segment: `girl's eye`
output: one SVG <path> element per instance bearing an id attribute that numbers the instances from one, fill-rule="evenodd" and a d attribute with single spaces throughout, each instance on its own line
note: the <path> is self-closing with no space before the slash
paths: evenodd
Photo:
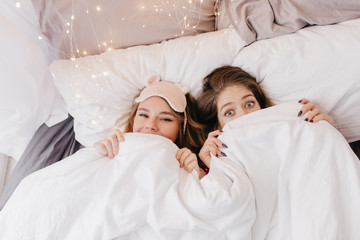
<path id="1" fill-rule="evenodd" d="M 169 118 L 161 118 L 162 121 L 168 122 L 172 122 L 173 120 Z"/>
<path id="2" fill-rule="evenodd" d="M 141 117 L 146 118 L 148 118 L 148 115 L 143 113 L 141 113 L 137 114 Z"/>
<path id="3" fill-rule="evenodd" d="M 228 110 L 230 111 L 226 111 L 224 115 L 228 117 L 232 116 L 234 113 L 234 111 L 232 110 Z"/>
<path id="4" fill-rule="evenodd" d="M 245 108 L 250 108 L 254 106 L 255 104 L 255 102 L 251 101 L 250 101 L 245 104 Z"/>

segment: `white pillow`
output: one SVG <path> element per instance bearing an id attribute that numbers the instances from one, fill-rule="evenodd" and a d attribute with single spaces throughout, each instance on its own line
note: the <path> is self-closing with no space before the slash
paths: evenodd
<path id="1" fill-rule="evenodd" d="M 247 47 L 242 49 L 232 64 L 238 66 L 251 73 L 259 80 L 264 88 L 268 91 L 275 102 L 279 103 L 299 99 L 305 97 L 317 103 L 319 107 L 333 117 L 340 131 L 349 142 L 360 140 L 360 23 L 360 18 L 334 25 L 307 27 L 293 34 L 255 42 Z"/>
<path id="2" fill-rule="evenodd" d="M 98 55 L 71 60 L 56 60 L 50 66 L 50 70 L 53 75 L 55 83 L 67 104 L 67 110 L 74 118 L 74 127 L 77 141 L 86 146 L 90 146 L 96 141 L 108 135 L 115 125 L 123 127 L 130 111 L 133 99 L 145 85 L 147 77 L 153 73 L 159 74 L 163 80 L 183 83 L 191 89 L 191 93 L 196 96 L 200 93 L 202 85 L 202 78 L 214 68 L 227 64 L 231 64 L 236 55 L 245 44 L 231 27 L 230 29 L 184 37 L 147 46 L 139 46 L 111 51 Z"/>
<path id="3" fill-rule="evenodd" d="M 45 122 L 53 112 L 54 103 L 61 98 L 57 99 L 58 96 L 55 91 L 48 68 L 48 64 L 47 45 L 38 39 L 39 33 L 37 26 L 37 20 L 30 1 L 21 1 L 21 7 L 17 10 L 13 1 L 5 0 L 0 2 L 0 29 L 1 33 L 0 38 L 0 66 L 1 83 L 0 106 L 0 153 L 10 156 L 17 160 L 19 159 L 33 135 L 39 126 Z M 63 107 L 63 113 L 66 113 Z"/>

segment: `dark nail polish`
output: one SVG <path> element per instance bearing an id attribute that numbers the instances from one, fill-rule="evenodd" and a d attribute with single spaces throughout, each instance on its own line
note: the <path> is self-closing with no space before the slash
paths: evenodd
<path id="1" fill-rule="evenodd" d="M 303 100 L 299 100 L 298 103 L 301 103 L 302 101 Z"/>
<path id="2" fill-rule="evenodd" d="M 308 118 L 305 118 L 305 121 L 308 121 Z"/>
<path id="3" fill-rule="evenodd" d="M 221 152 L 221 155 L 225 157 L 227 157 L 227 155 L 225 153 Z"/>
<path id="4" fill-rule="evenodd" d="M 218 154 L 214 155 L 217 157 L 218 157 Z"/>
<path id="5" fill-rule="evenodd" d="M 224 148 L 228 148 L 228 146 L 227 145 L 223 143 L 222 146 Z"/>
<path id="6" fill-rule="evenodd" d="M 297 117 L 298 115 L 298 117 L 302 115 L 303 111 L 302 113 L 302 109 L 298 114 Z"/>
<path id="7" fill-rule="evenodd" d="M 310 120 L 311 123 L 313 123 L 313 120 Z"/>

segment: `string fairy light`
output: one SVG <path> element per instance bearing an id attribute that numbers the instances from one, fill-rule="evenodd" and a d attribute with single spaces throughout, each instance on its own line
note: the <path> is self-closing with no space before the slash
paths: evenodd
<path id="1" fill-rule="evenodd" d="M 105 0 L 101 5 L 97 3 L 93 5 L 86 3 L 80 4 L 76 1 L 72 1 L 73 5 L 70 13 L 66 16 L 59 14 L 57 15 L 61 20 L 63 32 L 69 42 L 70 53 L 66 53 L 68 58 L 73 62 L 73 76 L 71 85 L 74 102 L 80 106 L 83 102 L 86 95 L 82 93 L 86 90 L 84 86 L 89 87 L 95 87 L 101 92 L 96 98 L 96 102 L 103 101 L 102 96 L 105 96 L 109 88 L 107 82 L 109 77 L 109 72 L 105 71 L 99 72 L 92 68 L 82 66 L 78 60 L 79 58 L 114 50 L 119 43 L 119 39 L 108 37 L 99 36 L 96 34 L 98 26 L 92 20 L 95 13 L 98 19 L 107 19 L 107 8 L 104 4 Z M 127 16 L 125 11 L 119 18 L 119 28 L 115 31 L 121 31 L 128 23 L 133 26 L 139 16 L 145 20 L 137 25 L 138 29 L 132 29 L 135 31 L 147 33 L 154 25 L 158 16 L 162 17 L 159 19 L 167 18 L 173 23 L 178 26 L 178 31 L 173 33 L 173 37 L 178 37 L 190 34 L 195 35 L 198 31 L 200 22 L 202 18 L 208 14 L 203 7 L 203 0 L 189 0 L 185 1 L 171 0 L 148 0 L 140 4 L 133 7 L 138 11 L 133 11 Z M 84 21 L 87 17 L 90 30 L 95 34 L 88 36 L 93 38 L 93 45 L 84 47 L 78 40 L 76 30 L 80 21 Z M 103 116 L 99 116 L 90 123 L 94 125 L 99 124 L 98 120 L 103 118 Z M 88 74 L 86 79 L 78 79 L 79 74 L 85 72 Z M 17 1 L 14 6 L 21 9 L 21 1 Z M 46 41 L 45 37 L 38 36 L 39 40 Z M 94 47 L 97 47 L 98 52 L 94 52 Z M 62 54 L 59 49 L 53 49 Z M 97 62 L 102 63 L 102 58 Z M 84 8 L 76 8 L 81 5 Z M 108 26 L 104 25 L 104 28 Z"/>

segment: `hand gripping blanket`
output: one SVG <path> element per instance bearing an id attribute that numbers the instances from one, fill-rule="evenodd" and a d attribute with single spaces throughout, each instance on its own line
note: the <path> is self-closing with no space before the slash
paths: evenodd
<path id="1" fill-rule="evenodd" d="M 296 117 L 302 105 L 297 103 L 286 103 L 249 114 L 227 124 L 224 128 L 220 139 L 229 147 L 223 150 L 229 159 L 235 160 L 242 164 L 254 187 L 256 206 L 256 219 L 252 229 L 253 239 L 295 240 L 344 239 L 360 239 L 360 166 L 359 161 L 342 135 L 333 127 L 325 121 L 314 123 L 304 121 L 304 117 Z"/>
<path id="2" fill-rule="evenodd" d="M 199 181 L 197 172 L 188 173 L 180 168 L 175 156 L 178 147 L 168 139 L 155 135 L 131 133 L 125 135 L 125 141 L 120 144 L 120 154 L 113 159 L 102 156 L 95 149 L 86 148 L 63 160 L 30 175 L 22 181 L 0 213 L 0 239 L 9 240 L 23 239 L 32 240 L 58 240 L 147 239 L 215 239 L 251 239 L 251 230 L 255 217 L 255 203 L 252 185 L 240 164 L 227 160 L 213 159 L 213 168 L 206 177 Z"/>

